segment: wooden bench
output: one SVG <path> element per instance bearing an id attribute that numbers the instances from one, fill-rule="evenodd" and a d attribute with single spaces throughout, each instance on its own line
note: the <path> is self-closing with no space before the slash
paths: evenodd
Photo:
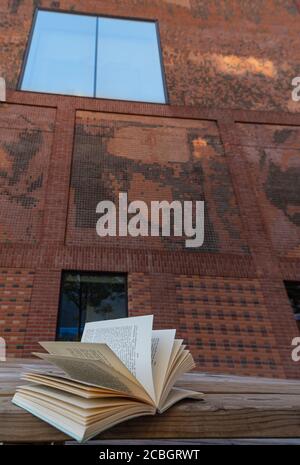
<path id="1" fill-rule="evenodd" d="M 253 438 L 246 443 L 257 442 L 254 438 L 290 438 L 289 443 L 300 443 L 300 380 L 286 380 L 209 374 L 205 373 L 191 373 L 183 376 L 178 385 L 204 392 L 206 396 L 204 401 L 183 401 L 162 415 L 135 419 L 116 426 L 96 437 L 106 444 L 113 443 L 133 443 L 139 440 L 152 440 L 155 444 L 167 442 L 175 444 L 210 442 L 208 443 L 223 442 L 242 442 L 238 438 Z M 59 443 L 71 440 L 63 433 L 11 403 L 16 386 L 25 382 L 20 380 L 20 373 L 38 369 L 45 370 L 49 368 L 43 361 L 31 359 L 13 359 L 0 363 L 0 442 L 9 443 Z"/>

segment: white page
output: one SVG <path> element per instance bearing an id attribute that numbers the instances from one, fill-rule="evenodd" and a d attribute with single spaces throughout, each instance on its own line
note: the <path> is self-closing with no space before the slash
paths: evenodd
<path id="1" fill-rule="evenodd" d="M 33 354 L 51 363 L 52 363 L 63 370 L 72 380 L 82 382 L 91 385 L 110 389 L 126 393 L 130 395 L 136 395 L 142 392 L 138 385 L 133 382 L 99 360 L 92 360 L 63 356 L 54 354 L 38 353 Z"/>
<path id="2" fill-rule="evenodd" d="M 107 344 L 106 344 L 75 342 L 52 341 L 40 342 L 38 343 L 52 355 L 59 355 L 92 360 L 98 360 L 111 367 L 129 379 L 137 383 L 137 380 L 123 363 L 116 355 Z"/>
<path id="3" fill-rule="evenodd" d="M 155 388 L 156 396 L 156 402 L 158 403 L 163 389 L 164 383 L 168 369 L 169 365 L 175 337 L 176 331 L 177 330 L 173 329 L 168 330 L 152 330 L 152 365 L 153 379 Z"/>
<path id="4" fill-rule="evenodd" d="M 183 347 L 186 347 L 182 345 L 183 341 L 183 339 L 175 339 L 174 342 L 170 358 L 169 365 L 168 369 L 167 376 L 168 377 L 170 373 L 176 358 L 181 350 L 183 350 Z"/>
<path id="5" fill-rule="evenodd" d="M 172 388 L 167 397 L 165 401 L 163 407 L 162 405 L 158 412 L 162 413 L 180 400 L 188 398 L 193 399 L 203 400 L 204 396 L 204 394 L 200 392 L 186 390 L 178 388 Z"/>
<path id="6" fill-rule="evenodd" d="M 144 387 L 153 400 L 155 400 L 155 394 L 153 381 L 151 357 L 151 341 L 152 335 L 153 315 L 142 316 L 86 323 L 81 342 L 102 343 L 106 343 L 127 367 L 130 371 Z"/>

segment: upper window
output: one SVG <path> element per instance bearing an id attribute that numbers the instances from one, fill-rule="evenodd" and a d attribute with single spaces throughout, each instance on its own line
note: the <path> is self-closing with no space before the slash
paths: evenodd
<path id="1" fill-rule="evenodd" d="M 88 272 L 65 271 L 62 276 L 60 303 L 58 318 L 57 335 L 57 340 L 80 340 L 86 322 L 127 317 L 127 293 L 126 276 Z"/>
<path id="2" fill-rule="evenodd" d="M 99 17 L 39 10 L 36 15 L 33 30 L 21 83 L 21 90 L 115 99 L 162 103 L 166 102 L 163 74 L 162 70 L 157 26 L 156 22 Z"/>

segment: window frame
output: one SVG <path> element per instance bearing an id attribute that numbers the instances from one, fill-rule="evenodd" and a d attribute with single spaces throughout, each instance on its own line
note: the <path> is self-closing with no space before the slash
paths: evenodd
<path id="1" fill-rule="evenodd" d="M 79 11 L 68 10 L 64 9 L 53 9 L 45 7 L 37 7 L 34 11 L 30 30 L 25 50 L 23 56 L 21 68 L 17 84 L 17 91 L 43 94 L 50 95 L 55 95 L 73 98 L 84 98 L 102 100 L 111 100 L 132 103 L 139 103 L 157 105 L 169 105 L 169 98 L 162 50 L 161 39 L 158 19 L 145 18 L 125 16 L 102 14 Z M 97 18 L 120 19 L 141 22 L 147 22 L 154 23 L 156 31 L 156 36 L 161 73 L 163 90 L 165 102 L 155 102 L 135 100 L 126 100 L 109 98 L 92 96 L 79 96 L 61 93 L 41 92 L 30 90 L 26 90 L 21 88 L 27 64 L 35 28 L 38 14 L 39 11 L 67 14 L 89 16 Z M 94 92 L 96 85 L 96 81 L 94 84 Z M 98 20 L 97 22 L 97 28 L 98 26 Z"/>
<path id="2" fill-rule="evenodd" d="M 59 333 L 60 325 L 60 318 L 61 308 L 63 296 L 63 273 L 76 273 L 82 275 L 88 275 L 92 274 L 102 276 L 120 276 L 124 278 L 124 283 L 126 294 L 125 307 L 126 317 L 125 318 L 129 317 L 128 306 L 128 273 L 124 272 L 110 272 L 90 270 L 62 269 L 60 275 L 60 287 L 58 304 L 57 313 L 56 327 L 55 334 L 55 341 L 59 341 L 58 337 Z M 80 323 L 81 319 L 80 318 L 78 329 L 80 329 Z M 98 320 L 101 321 L 103 320 Z"/>
<path id="3" fill-rule="evenodd" d="M 300 325 L 300 311 L 298 312 L 294 312 L 294 309 L 292 304 L 291 301 L 292 298 L 289 293 L 289 288 L 290 284 L 295 283 L 298 287 L 299 285 L 299 302 L 300 300 L 300 280 L 284 280 L 284 285 L 288 300 L 292 310 L 292 315 L 293 315 L 296 322 Z"/>

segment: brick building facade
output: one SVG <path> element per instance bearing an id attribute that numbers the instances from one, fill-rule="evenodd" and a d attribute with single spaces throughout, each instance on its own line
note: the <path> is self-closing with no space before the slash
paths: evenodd
<path id="1" fill-rule="evenodd" d="M 55 339 L 62 270 L 121 272 L 127 274 L 129 315 L 154 313 L 156 327 L 176 327 L 179 335 L 186 340 L 196 360 L 197 370 L 274 377 L 300 377 L 300 364 L 291 360 L 291 339 L 300 334 L 285 288 L 284 281 L 300 281 L 300 104 L 291 99 L 291 81 L 300 71 L 299 27 L 300 3 L 292 0 L 273 1 L 129 0 L 61 0 L 0 0 L 0 75 L 7 79 L 7 101 L 0 106 L 0 335 L 6 338 L 9 356 L 26 357 L 37 347 L 37 340 Z M 19 78 L 35 9 L 40 7 L 93 14 L 158 20 L 169 102 L 165 105 L 36 93 L 17 90 Z M 103 199 L 116 199 L 120 191 L 128 193 L 129 200 L 205 200 L 205 241 L 200 249 L 186 249 L 182 239 L 157 237 L 121 238 L 99 238 L 95 232 L 97 202 Z"/>

